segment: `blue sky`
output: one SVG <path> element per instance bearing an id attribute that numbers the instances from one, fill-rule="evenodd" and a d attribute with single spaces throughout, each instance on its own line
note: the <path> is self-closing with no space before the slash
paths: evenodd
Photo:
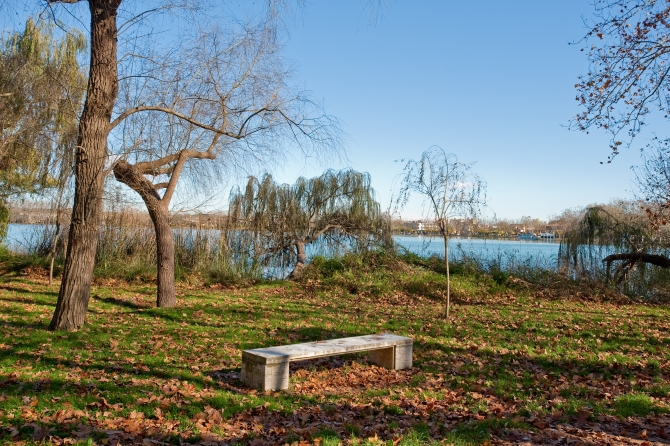
<path id="1" fill-rule="evenodd" d="M 438 145 L 467 162 L 477 162 L 474 170 L 487 180 L 489 203 L 498 218 L 518 218 L 525 214 L 544 219 L 569 208 L 631 196 L 633 174 L 629 167 L 639 163 L 638 149 L 625 150 L 612 164 L 600 164 L 609 155 L 608 135 L 597 130 L 587 134 L 566 129 L 569 119 L 580 110 L 574 98 L 576 78 L 589 67 L 583 51 L 567 42 L 579 40 L 585 32 L 582 18 L 591 17 L 591 6 L 583 0 L 543 1 L 389 1 L 383 17 L 372 24 L 361 0 L 340 0 L 336 2 L 311 1 L 292 24 L 286 54 L 297 66 L 296 76 L 316 100 L 324 102 L 327 112 L 341 119 L 348 135 L 349 165 L 355 169 L 369 172 L 383 206 L 388 206 L 394 179 L 403 170 L 399 158 L 417 158 L 432 145 Z M 277 179 L 291 183 L 298 175 L 316 176 L 324 167 L 312 160 L 291 165 L 276 174 Z M 402 214 L 408 218 L 421 216 L 421 200 L 416 196 Z M 636 148 L 645 141 L 640 136 Z"/>
<path id="2" fill-rule="evenodd" d="M 634 147 L 620 154 L 612 164 L 600 164 L 609 154 L 607 133 L 595 130 L 587 134 L 566 129 L 569 119 L 581 110 L 574 99 L 577 77 L 588 70 L 588 62 L 579 45 L 567 45 L 586 34 L 582 19 L 590 17 L 593 9 L 585 0 L 542 1 L 538 0 L 480 1 L 424 0 L 387 0 L 387 9 L 373 21 L 363 0 L 312 0 L 299 10 L 288 24 L 290 35 L 286 43 L 286 55 L 296 66 L 294 80 L 343 123 L 349 162 L 334 165 L 299 159 L 272 172 L 277 180 L 292 183 L 299 175 L 316 176 L 327 167 L 349 167 L 370 173 L 382 207 L 387 208 L 403 164 L 395 160 L 418 157 L 433 144 L 457 155 L 463 162 L 476 162 L 474 170 L 488 181 L 489 217 L 516 219 L 526 215 L 547 219 L 563 210 L 618 198 L 630 198 L 634 176 L 629 167 L 640 163 L 638 148 L 646 142 L 642 134 Z M 3 26 L 14 26 L 25 14 L 41 8 L 28 1 L 0 21 Z M 422 216 L 421 197 L 414 197 L 401 215 L 408 219 Z M 247 4 L 238 1 L 226 3 L 229 11 L 245 8 Z M 663 135 L 663 121 L 648 129 Z M 225 206 L 225 192 L 215 206 Z M 228 191 L 233 184 L 223 184 L 221 190 Z"/>

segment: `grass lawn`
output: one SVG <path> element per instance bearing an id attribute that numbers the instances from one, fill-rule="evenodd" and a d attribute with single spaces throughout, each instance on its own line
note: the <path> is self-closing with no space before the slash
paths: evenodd
<path id="1" fill-rule="evenodd" d="M 279 283 L 236 288 L 179 285 L 177 309 L 155 309 L 154 285 L 109 284 L 93 286 L 86 327 L 77 333 L 47 332 L 59 289 L 34 274 L 0 276 L 0 442 L 26 444 L 253 444 L 491 444 L 670 444 L 670 307 L 597 301 L 587 289 L 579 293 L 583 298 L 552 298 L 534 288 L 497 285 L 491 278 L 454 275 L 455 301 L 451 323 L 441 320 L 442 305 L 434 292 L 441 278 L 426 270 L 408 266 L 401 285 L 376 284 L 374 275 L 353 279 L 342 272 L 332 273 L 340 282 Z M 364 354 L 321 359 L 291 364 L 290 391 L 263 393 L 243 386 L 239 380 L 242 349 L 383 332 L 391 332 L 414 338 L 414 368 L 391 372 L 368 363 Z"/>

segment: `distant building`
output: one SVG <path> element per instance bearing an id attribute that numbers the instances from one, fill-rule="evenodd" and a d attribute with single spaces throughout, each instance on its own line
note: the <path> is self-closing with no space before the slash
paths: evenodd
<path id="1" fill-rule="evenodd" d="M 418 220 L 416 221 L 409 221 L 404 224 L 406 226 L 417 232 L 421 233 L 430 232 L 434 232 L 438 231 L 438 227 L 433 222 L 429 222 L 422 220 Z"/>

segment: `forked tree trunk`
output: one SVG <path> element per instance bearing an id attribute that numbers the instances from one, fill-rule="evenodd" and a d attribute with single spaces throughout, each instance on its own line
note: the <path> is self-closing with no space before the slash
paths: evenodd
<path id="1" fill-rule="evenodd" d="M 155 228 L 157 253 L 157 307 L 174 307 L 176 303 L 174 262 L 174 240 L 172 231 L 169 221 L 169 215 L 167 203 L 162 202 L 161 198 L 150 181 L 134 166 L 120 159 L 116 164 L 113 170 L 116 179 L 125 184 L 138 193 L 144 201 Z"/>
<path id="2" fill-rule="evenodd" d="M 113 107 L 118 93 L 117 50 L 117 28 L 116 23 L 117 9 L 122 0 L 88 0 L 91 17 L 90 67 L 87 94 L 79 125 L 75 166 L 75 192 L 66 258 L 58 300 L 49 330 L 76 331 L 84 325 L 88 305 L 101 216 L 102 199 L 107 151 L 106 147 Z"/>
<path id="3" fill-rule="evenodd" d="M 290 279 L 288 280 L 298 279 L 302 273 L 306 265 L 306 260 L 305 241 L 299 240 L 295 242 L 297 258 L 296 263 L 293 270 L 286 279 Z"/>

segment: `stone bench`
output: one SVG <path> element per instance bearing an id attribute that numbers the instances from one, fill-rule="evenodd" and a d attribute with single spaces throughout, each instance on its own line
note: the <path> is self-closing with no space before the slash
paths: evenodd
<path id="1" fill-rule="evenodd" d="M 390 369 L 398 370 L 412 367 L 412 348 L 413 342 L 411 338 L 386 333 L 379 335 L 369 335 L 305 343 L 246 350 L 242 352 L 242 381 L 249 386 L 266 390 L 280 390 L 288 388 L 289 378 L 289 362 L 308 359 L 366 351 L 370 351 L 370 360 L 377 365 Z"/>

